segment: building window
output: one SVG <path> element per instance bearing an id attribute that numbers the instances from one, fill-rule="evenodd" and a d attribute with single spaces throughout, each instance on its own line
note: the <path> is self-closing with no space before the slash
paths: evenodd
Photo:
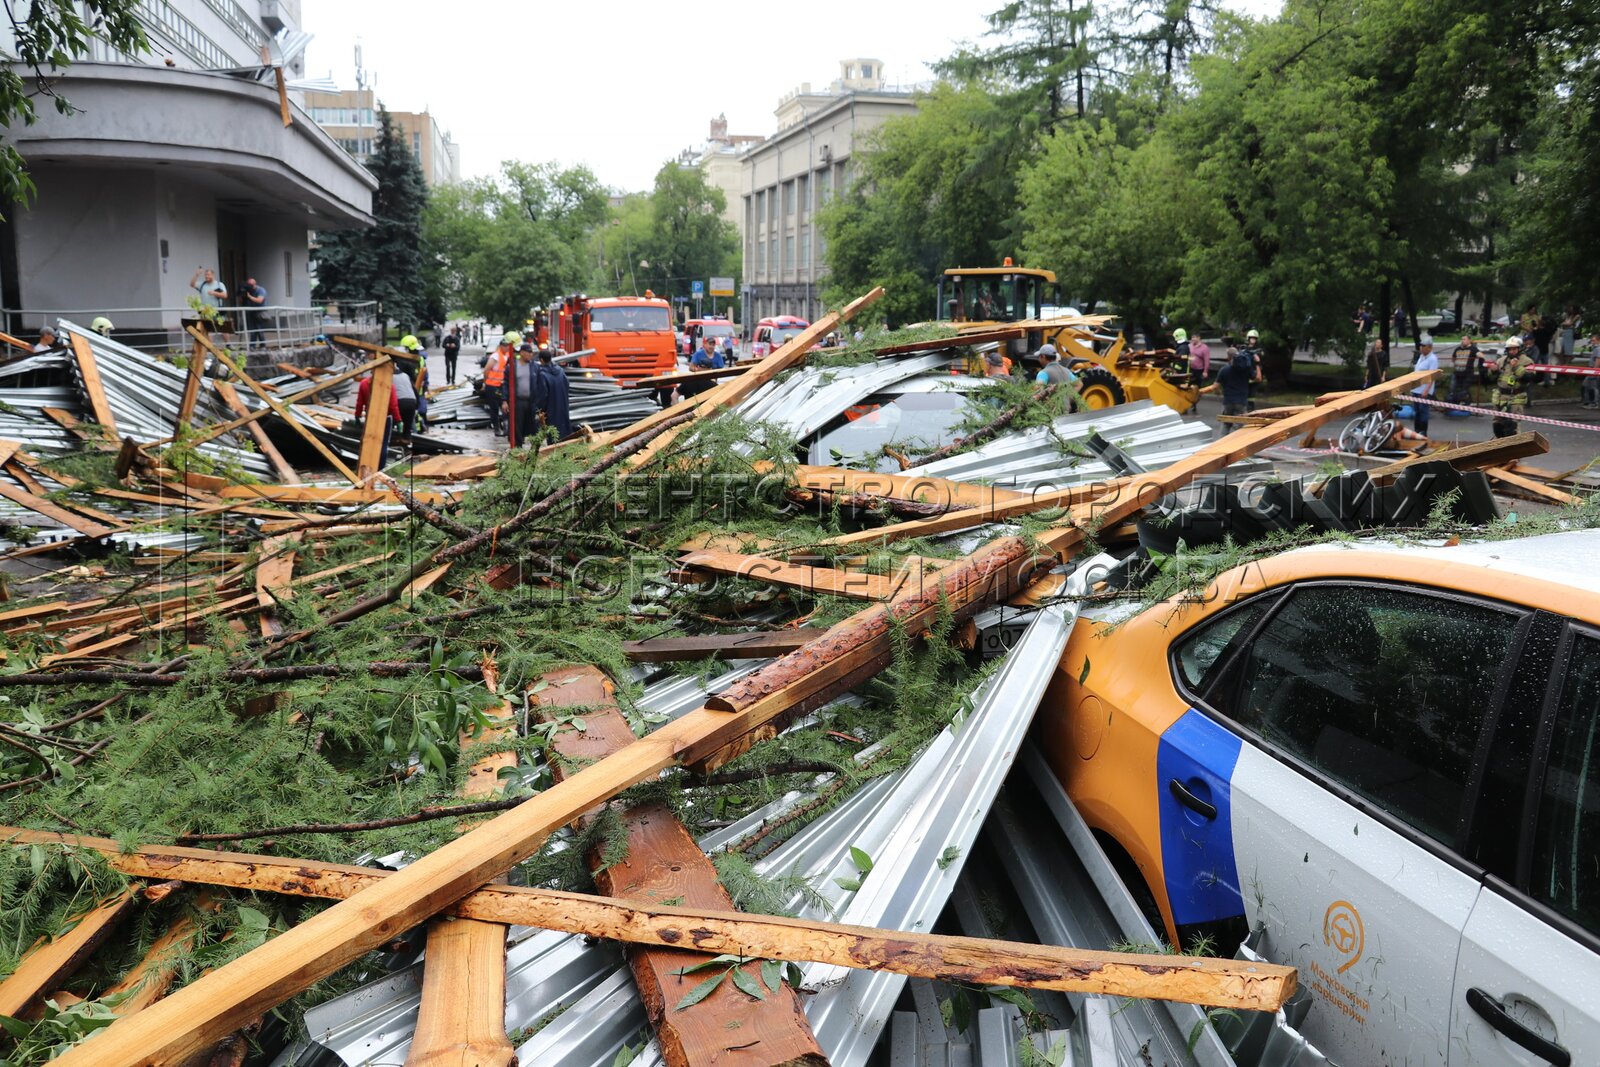
<path id="1" fill-rule="evenodd" d="M 769 239 L 768 258 L 767 260 L 769 273 L 776 274 L 779 270 L 778 247 L 778 237 L 774 233 Z"/>
<path id="2" fill-rule="evenodd" d="M 766 269 L 766 242 L 756 241 L 756 270 L 757 274 L 763 274 Z"/>
<path id="3" fill-rule="evenodd" d="M 760 191 L 755 194 L 754 200 L 755 206 L 753 227 L 759 225 L 765 221 L 766 215 L 766 191 Z"/>
<path id="4" fill-rule="evenodd" d="M 786 235 L 784 238 L 784 248 L 783 269 L 786 271 L 793 271 L 795 264 L 795 239 L 793 235 Z"/>
<path id="5" fill-rule="evenodd" d="M 284 283 L 282 294 L 285 302 L 293 298 L 293 253 L 289 250 L 284 250 L 283 254 L 284 266 Z"/>
<path id="6" fill-rule="evenodd" d="M 413 155 L 420 158 L 421 152 L 421 135 L 419 130 L 412 133 L 412 149 Z"/>
<path id="7" fill-rule="evenodd" d="M 797 196 L 799 213 L 802 217 L 808 214 L 810 210 L 809 197 L 810 187 L 808 175 L 803 175 L 796 179 L 797 189 Z"/>
<path id="8" fill-rule="evenodd" d="M 802 226 L 799 231 L 799 267 L 803 270 L 810 270 L 811 264 L 810 227 Z"/>
<path id="9" fill-rule="evenodd" d="M 786 219 L 795 215 L 795 182 L 791 180 L 783 184 L 783 214 Z"/>
<path id="10" fill-rule="evenodd" d="M 870 64 L 863 64 L 861 67 L 861 77 L 864 79 L 869 79 L 873 77 L 873 66 Z"/>

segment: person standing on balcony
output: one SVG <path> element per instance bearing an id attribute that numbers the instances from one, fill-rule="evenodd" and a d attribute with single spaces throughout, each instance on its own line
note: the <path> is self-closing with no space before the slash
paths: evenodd
<path id="1" fill-rule="evenodd" d="M 219 281 L 214 270 L 203 266 L 198 268 L 191 278 L 190 287 L 195 290 L 202 305 L 217 309 L 222 307 L 228 295 L 226 286 Z"/>
<path id="2" fill-rule="evenodd" d="M 249 277 L 240 293 L 244 301 L 243 324 L 247 350 L 254 349 L 259 334 L 262 347 L 266 348 L 264 313 L 261 309 L 266 304 L 268 297 L 267 291 L 259 285 L 254 277 Z"/>

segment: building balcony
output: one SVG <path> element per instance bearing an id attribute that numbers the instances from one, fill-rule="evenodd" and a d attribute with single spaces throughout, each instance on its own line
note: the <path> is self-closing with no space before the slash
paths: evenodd
<path id="1" fill-rule="evenodd" d="M 301 217 L 310 228 L 343 228 L 371 223 L 371 197 L 377 182 L 298 108 L 290 105 L 292 125 L 283 126 L 278 95 L 273 87 L 226 75 L 129 64 L 78 63 L 59 79 L 58 90 L 80 110 L 65 116 L 50 107 L 40 108 L 38 121 L 8 134 L 31 168 L 67 165 L 112 168 L 179 168 L 232 202 Z"/>

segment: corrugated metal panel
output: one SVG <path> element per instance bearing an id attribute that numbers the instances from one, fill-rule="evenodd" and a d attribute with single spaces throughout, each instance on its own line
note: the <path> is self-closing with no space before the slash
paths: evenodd
<path id="1" fill-rule="evenodd" d="M 777 424 L 802 439 L 865 398 L 907 379 L 922 375 L 949 363 L 951 356 L 945 353 L 843 368 L 811 367 L 803 368 L 785 380 L 769 383 L 736 407 L 735 411 L 747 420 Z"/>

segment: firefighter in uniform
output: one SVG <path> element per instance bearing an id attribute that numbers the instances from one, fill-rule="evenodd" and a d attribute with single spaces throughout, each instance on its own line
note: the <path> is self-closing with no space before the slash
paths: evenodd
<path id="1" fill-rule="evenodd" d="M 1505 354 L 1495 369 L 1494 384 L 1491 401 L 1496 410 L 1505 414 L 1496 416 L 1493 423 L 1493 432 L 1496 437 L 1511 436 L 1517 432 L 1517 418 L 1524 414 L 1528 399 L 1529 382 L 1533 374 L 1527 369 L 1533 365 L 1533 359 L 1522 354 L 1522 344 L 1520 338 L 1512 337 L 1506 344 Z"/>
<path id="2" fill-rule="evenodd" d="M 508 421 L 505 416 L 504 405 L 507 399 L 506 385 L 507 375 L 515 358 L 515 349 L 522 339 L 518 331 L 506 331 L 499 346 L 484 357 L 483 364 L 484 372 L 482 396 L 490 415 L 491 430 L 497 437 L 506 433 Z"/>

